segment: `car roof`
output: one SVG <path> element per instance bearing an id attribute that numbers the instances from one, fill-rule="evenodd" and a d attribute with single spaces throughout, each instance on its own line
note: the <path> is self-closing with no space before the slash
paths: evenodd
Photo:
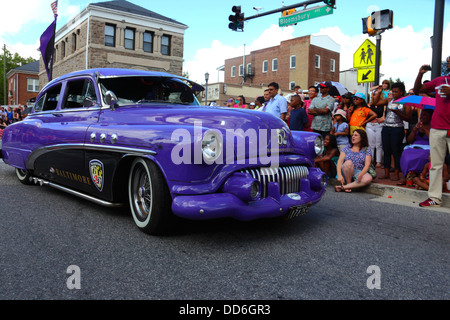
<path id="1" fill-rule="evenodd" d="M 165 77 L 182 79 L 189 82 L 192 86 L 195 91 L 203 91 L 204 89 L 201 85 L 189 79 L 179 76 L 165 72 L 150 71 L 130 69 L 114 68 L 97 68 L 91 69 L 77 71 L 66 74 L 55 79 L 51 81 L 45 85 L 44 89 L 49 86 L 55 83 L 69 78 L 81 76 L 89 76 L 93 77 L 106 78 L 115 77 L 136 76 L 159 77 Z"/>

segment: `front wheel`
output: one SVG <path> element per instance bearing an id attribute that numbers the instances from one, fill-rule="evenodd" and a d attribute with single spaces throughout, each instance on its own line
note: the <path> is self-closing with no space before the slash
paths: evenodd
<path id="1" fill-rule="evenodd" d="M 14 170 L 16 171 L 16 175 L 21 183 L 28 185 L 32 184 L 31 179 L 31 175 L 26 170 L 17 168 Z"/>
<path id="2" fill-rule="evenodd" d="M 128 183 L 128 194 L 131 212 L 136 225 L 143 231 L 149 234 L 155 235 L 164 233 L 168 230 L 172 214 L 171 209 L 171 199 L 167 185 L 161 172 L 157 166 L 152 162 L 146 159 L 140 158 L 136 158 L 133 162 L 131 168 Z"/>

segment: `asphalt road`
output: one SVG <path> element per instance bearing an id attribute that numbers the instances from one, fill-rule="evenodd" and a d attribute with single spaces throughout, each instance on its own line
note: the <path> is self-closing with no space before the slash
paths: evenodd
<path id="1" fill-rule="evenodd" d="M 398 205 L 372 195 L 355 192 L 351 194 L 336 193 L 330 188 L 321 202 L 312 208 L 307 215 L 290 221 L 266 220 L 244 223 L 231 220 L 222 220 L 202 222 L 186 222 L 181 230 L 171 236 L 159 237 L 149 236 L 139 231 L 126 210 L 104 208 L 48 187 L 25 186 L 18 182 L 13 169 L 0 161 L 0 300 L 31 299 L 73 299 L 218 300 L 288 300 L 423 299 L 449 299 L 450 212 Z"/>

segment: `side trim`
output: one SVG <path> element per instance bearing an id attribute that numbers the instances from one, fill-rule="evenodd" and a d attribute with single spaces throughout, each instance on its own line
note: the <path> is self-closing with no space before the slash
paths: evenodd
<path id="1" fill-rule="evenodd" d="M 30 155 L 27 160 L 26 165 L 26 170 L 34 170 L 34 163 L 37 158 L 49 152 L 59 150 L 70 150 L 74 149 L 91 150 L 96 150 L 110 152 L 114 152 L 126 154 L 139 156 L 150 155 L 154 155 L 158 154 L 155 151 L 142 149 L 116 146 L 107 145 L 87 144 L 82 143 L 80 144 L 62 144 L 47 146 L 34 150 Z"/>
<path id="2" fill-rule="evenodd" d="M 116 208 L 121 207 L 124 205 L 121 203 L 113 203 L 102 200 L 85 194 L 53 183 L 43 180 L 39 178 L 34 178 L 34 177 L 30 179 L 33 181 L 37 184 L 39 183 L 42 186 L 49 186 L 51 187 L 78 197 L 92 202 L 103 206 L 107 207 Z"/>

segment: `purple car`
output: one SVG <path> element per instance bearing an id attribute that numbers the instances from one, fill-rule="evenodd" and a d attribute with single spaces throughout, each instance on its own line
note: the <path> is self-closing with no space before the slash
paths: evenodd
<path id="1" fill-rule="evenodd" d="M 200 106 L 195 96 L 205 88 L 185 78 L 166 73 L 119 69 L 93 69 L 68 74 L 48 83 L 38 95 L 32 111 L 24 120 L 6 127 L 3 134 L 0 155 L 6 163 L 16 168 L 17 177 L 22 183 L 53 187 L 102 205 L 113 207 L 129 205 L 135 223 L 142 230 L 150 234 L 161 234 L 173 227 L 174 217 L 199 220 L 229 217 L 243 221 L 279 217 L 290 218 L 307 213 L 310 206 L 321 199 L 326 189 L 327 177 L 320 169 L 314 167 L 314 158 L 323 152 L 323 140 L 320 135 L 309 132 L 291 132 L 283 121 L 265 112 L 250 110 Z"/>

